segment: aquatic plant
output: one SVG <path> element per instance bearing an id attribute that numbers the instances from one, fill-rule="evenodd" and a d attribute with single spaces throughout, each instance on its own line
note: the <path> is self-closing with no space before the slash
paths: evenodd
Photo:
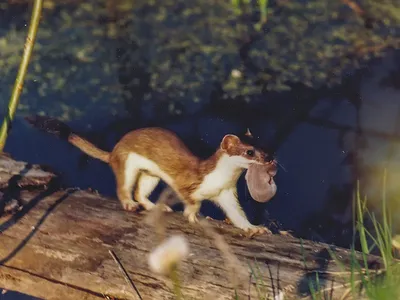
<path id="1" fill-rule="evenodd" d="M 230 101 L 237 98 L 249 101 L 256 99 L 266 91 L 288 91 L 294 83 L 298 83 L 313 88 L 338 84 L 344 75 L 364 65 L 372 59 L 383 55 L 388 48 L 399 48 L 400 3 L 395 0 L 380 1 L 378 6 L 374 0 L 357 1 L 368 16 L 368 21 L 356 13 L 343 1 L 315 0 L 304 2 L 294 1 L 246 1 L 246 7 L 239 14 L 233 13 L 235 9 L 230 1 L 179 0 L 153 1 L 106 1 L 95 0 L 73 4 L 54 4 L 57 9 L 45 9 L 30 72 L 27 76 L 29 80 L 24 93 L 30 92 L 29 102 L 20 106 L 19 110 L 49 114 L 66 120 L 80 117 L 87 112 L 99 114 L 116 114 L 125 108 L 133 114 L 152 102 L 155 114 L 184 114 L 194 102 L 204 105 L 216 97 Z M 0 77 L 6 86 L 12 79 L 11 73 L 18 67 L 19 46 L 25 32 L 13 21 L 11 26 L 0 28 Z M 255 28 L 262 17 L 267 19 L 260 28 Z M 12 9 L 12 5 L 3 5 L 2 9 L 8 11 Z"/>
<path id="2" fill-rule="evenodd" d="M 5 145 L 8 133 L 11 128 L 11 123 L 13 119 L 18 106 L 20 96 L 24 86 L 24 80 L 26 76 L 28 67 L 32 54 L 40 21 L 41 14 L 43 1 L 41 0 L 35 0 L 33 4 L 32 13 L 31 19 L 28 32 L 25 43 L 24 50 L 20 63 L 18 72 L 11 95 L 1 128 L 0 129 L 0 151 L 4 150 Z"/>
<path id="3" fill-rule="evenodd" d="M 349 270 L 347 271 L 345 265 L 335 254 L 332 250 L 329 250 L 331 256 L 341 268 L 344 274 L 349 274 L 347 288 L 340 299 L 347 299 L 350 295 L 352 299 L 369 299 L 373 300 L 378 299 L 382 300 L 387 299 L 398 299 L 400 294 L 400 262 L 394 255 L 394 251 L 396 247 L 396 241 L 393 237 L 392 218 L 391 211 L 387 204 L 386 189 L 386 173 L 383 180 L 382 198 L 382 220 L 378 221 L 377 216 L 369 211 L 366 204 L 366 199 L 361 198 L 359 187 L 357 187 L 354 205 L 354 239 L 353 244 L 350 249 L 351 252 Z M 327 288 L 322 287 L 319 281 L 317 274 L 315 282 L 309 282 L 309 286 L 311 297 L 316 300 L 322 299 L 326 299 Z M 367 260 L 369 254 L 378 254 L 382 261 L 382 268 L 377 270 L 370 267 Z M 357 254 L 355 248 L 356 243 L 360 244 L 361 249 L 362 263 L 357 260 Z M 370 221 L 372 226 L 368 226 L 366 221 Z"/>

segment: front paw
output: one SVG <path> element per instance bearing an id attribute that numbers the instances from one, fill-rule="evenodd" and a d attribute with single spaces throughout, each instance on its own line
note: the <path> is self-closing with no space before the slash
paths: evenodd
<path id="1" fill-rule="evenodd" d="M 165 204 L 162 204 L 162 211 L 165 212 L 170 213 L 168 212 L 173 212 L 173 209 L 169 206 Z"/>
<path id="2" fill-rule="evenodd" d="M 244 231 L 245 231 L 247 236 L 250 237 L 252 237 L 256 235 L 268 234 L 269 235 L 273 233 L 267 228 L 263 226 L 253 226 L 251 227 L 245 228 Z"/>
<path id="3" fill-rule="evenodd" d="M 232 221 L 228 218 L 225 218 L 223 221 L 224 223 L 229 225 L 233 225 Z"/>
<path id="4" fill-rule="evenodd" d="M 184 214 L 187 218 L 190 223 L 198 223 L 199 221 L 197 215 L 197 213 L 188 213 Z"/>

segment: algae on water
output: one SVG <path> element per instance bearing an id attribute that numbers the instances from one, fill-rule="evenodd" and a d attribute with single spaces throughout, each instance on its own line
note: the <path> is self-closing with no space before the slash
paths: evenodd
<path id="1" fill-rule="evenodd" d="M 301 83 L 311 87 L 317 87 L 339 83 L 344 74 L 358 68 L 372 58 L 382 55 L 388 47 L 400 47 L 400 2 L 395 0 L 379 1 L 379 5 L 373 0 L 357 1 L 375 20 L 373 28 L 367 28 L 365 21 L 341 1 L 320 0 L 316 1 L 269 1 L 267 22 L 261 31 L 254 28 L 260 17 L 256 3 L 239 14 L 234 13 L 235 8 L 230 1 L 201 0 L 129 1 L 117 1 L 117 20 L 115 24 L 108 22 L 111 14 L 104 1 L 97 0 L 89 2 L 52 6 L 44 12 L 32 61 L 30 65 L 24 92 L 30 95 L 21 102 L 20 113 L 45 111 L 53 116 L 65 119 L 73 119 L 84 113 L 93 112 L 115 114 L 124 107 L 137 109 L 137 102 L 153 101 L 170 108 L 169 113 L 177 113 L 194 101 L 207 103 L 216 87 L 222 89 L 226 98 L 240 97 L 250 101 L 265 91 L 286 91 L 294 83 Z M 8 25 L 0 25 L 0 71 L 3 107 L 8 99 L 23 47 L 26 31 L 20 22 L 28 16 L 20 14 Z M 3 5 L 0 10 L 11 11 L 12 5 Z M 231 76 L 233 70 L 239 71 L 241 76 Z M 247 43 L 255 37 L 254 43 Z"/>

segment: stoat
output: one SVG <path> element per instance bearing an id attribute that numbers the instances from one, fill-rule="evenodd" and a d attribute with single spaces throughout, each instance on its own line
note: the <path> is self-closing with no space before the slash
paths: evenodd
<path id="1" fill-rule="evenodd" d="M 194 155 L 178 137 L 169 130 L 153 127 L 134 130 L 126 134 L 115 146 L 111 152 L 103 151 L 85 139 L 76 134 L 65 124 L 53 118 L 38 116 L 26 117 L 29 123 L 42 130 L 56 135 L 67 140 L 89 156 L 96 158 L 110 165 L 116 178 L 117 192 L 118 199 L 125 210 L 134 211 L 141 205 L 145 210 L 150 210 L 156 205 L 149 200 L 149 196 L 161 179 L 172 188 L 184 204 L 184 214 L 192 224 L 198 221 L 197 217 L 202 200 L 211 200 L 223 210 L 234 226 L 242 229 L 251 234 L 270 233 L 266 227 L 252 225 L 248 220 L 238 201 L 236 185 L 241 174 L 252 164 L 268 165 L 271 178 L 276 174 L 276 163 L 267 153 L 234 135 L 230 134 L 225 135 L 215 153 L 207 159 L 203 160 Z M 164 211 L 172 211 L 170 207 L 165 205 Z"/>

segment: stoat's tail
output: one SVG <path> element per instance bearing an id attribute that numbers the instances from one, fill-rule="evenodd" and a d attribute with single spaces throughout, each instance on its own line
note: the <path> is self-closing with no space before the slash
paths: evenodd
<path id="1" fill-rule="evenodd" d="M 90 142 L 74 133 L 69 126 L 62 122 L 56 119 L 48 117 L 35 115 L 37 116 L 29 116 L 25 118 L 32 126 L 38 128 L 38 129 L 57 136 L 58 137 L 67 141 L 75 146 L 88 155 L 108 163 L 110 158 L 110 153 L 102 150 L 98 148 Z"/>

